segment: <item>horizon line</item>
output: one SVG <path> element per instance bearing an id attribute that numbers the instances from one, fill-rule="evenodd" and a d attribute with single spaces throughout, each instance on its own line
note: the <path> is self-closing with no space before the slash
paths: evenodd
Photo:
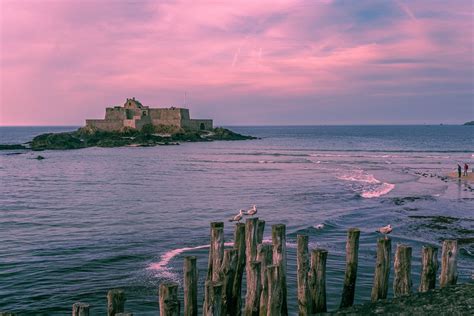
<path id="1" fill-rule="evenodd" d="M 469 121 L 462 123 L 399 123 L 371 123 L 349 124 L 226 124 L 216 125 L 216 127 L 299 127 L 322 126 L 467 126 L 463 124 L 471 121 Z M 0 127 L 80 127 L 85 127 L 82 125 L 0 125 Z"/>

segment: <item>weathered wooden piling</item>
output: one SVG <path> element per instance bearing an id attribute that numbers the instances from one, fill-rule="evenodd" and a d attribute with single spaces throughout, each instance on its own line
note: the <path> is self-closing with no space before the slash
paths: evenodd
<path id="1" fill-rule="evenodd" d="M 256 260 L 257 249 L 258 239 L 258 222 L 259 222 L 258 218 L 250 218 L 246 220 L 245 228 L 246 250 L 246 261 L 247 265 L 251 262 Z"/>
<path id="2" fill-rule="evenodd" d="M 211 222 L 210 227 L 210 247 L 209 251 L 208 272 L 206 280 L 218 281 L 219 277 L 219 273 L 221 265 L 223 259 L 224 249 L 224 222 Z"/>
<path id="3" fill-rule="evenodd" d="M 341 308 L 352 306 L 354 301 L 355 288 L 356 284 L 358 261 L 358 256 L 359 242 L 360 230 L 357 228 L 350 228 L 348 231 L 346 246 L 346 266 L 344 283 L 341 300 L 340 307 Z"/>
<path id="4" fill-rule="evenodd" d="M 431 246 L 423 246 L 422 251 L 422 269 L 419 290 L 419 292 L 426 292 L 432 289 L 435 289 L 436 285 L 436 276 L 438 268 L 438 260 L 437 256 L 438 248 Z"/>
<path id="5" fill-rule="evenodd" d="M 247 288 L 248 290 L 246 294 L 245 306 L 244 313 L 245 316 L 259 316 L 259 311 L 260 303 L 259 305 L 261 290 L 261 262 L 253 261 L 247 268 L 250 273 L 248 273 L 249 277 L 247 280 L 248 285 Z"/>
<path id="6" fill-rule="evenodd" d="M 440 287 L 442 288 L 451 285 L 455 285 L 457 282 L 457 262 L 458 246 L 456 240 L 446 240 L 443 242 L 442 249 L 441 274 L 440 277 Z"/>
<path id="7" fill-rule="evenodd" d="M 110 316 L 114 316 L 118 313 L 124 312 L 124 307 L 126 299 L 124 290 L 120 289 L 113 289 L 108 291 L 107 296 L 107 315 Z"/>
<path id="8" fill-rule="evenodd" d="M 89 313 L 90 305 L 85 303 L 79 302 L 77 302 L 72 305 L 72 316 L 89 316 Z"/>
<path id="9" fill-rule="evenodd" d="M 179 316 L 180 312 L 180 305 L 178 297 L 178 284 L 174 283 L 162 283 L 159 287 L 159 302 L 160 316 Z"/>
<path id="10" fill-rule="evenodd" d="M 184 316 L 197 316 L 198 312 L 197 298 L 198 286 L 198 277 L 197 260 L 195 256 L 188 256 L 184 258 L 183 275 L 184 273 Z"/>
<path id="11" fill-rule="evenodd" d="M 251 262 L 256 261 L 257 251 L 258 227 L 258 218 L 250 218 L 246 220 L 245 228 L 246 248 L 246 281 L 247 279 L 246 286 L 246 293 L 253 291 L 252 286 L 249 281 L 251 277 L 251 271 L 250 266 Z"/>
<path id="12" fill-rule="evenodd" d="M 311 314 L 311 303 L 308 278 L 309 268 L 308 241 L 309 239 L 307 235 L 297 235 L 297 284 L 298 310 L 300 316 L 305 316 Z"/>
<path id="13" fill-rule="evenodd" d="M 225 249 L 224 252 L 224 257 L 221 269 L 220 275 L 220 279 L 222 283 L 222 315 L 227 315 L 227 308 L 228 306 L 231 310 L 230 306 L 232 302 L 233 283 L 237 266 L 237 249 Z"/>
<path id="14" fill-rule="evenodd" d="M 378 239 L 377 246 L 377 254 L 373 285 L 371 293 L 371 298 L 372 302 L 376 302 L 378 300 L 387 298 L 388 289 L 389 285 L 389 278 L 391 263 L 391 239 L 387 237 Z"/>
<path id="15" fill-rule="evenodd" d="M 394 279 L 393 284 L 394 296 L 397 297 L 410 294 L 412 291 L 411 268 L 411 264 L 412 248 L 406 245 L 398 244 L 396 251 L 394 265 Z"/>
<path id="16" fill-rule="evenodd" d="M 205 282 L 205 299 L 207 302 L 203 311 L 203 316 L 222 316 L 222 283 L 218 282 L 210 281 L 209 280 Z"/>
<path id="17" fill-rule="evenodd" d="M 266 309 L 267 311 L 266 316 L 277 316 L 288 315 L 283 312 L 283 299 L 282 276 L 281 272 L 282 268 L 278 265 L 271 265 L 267 267 L 268 294 L 267 308 Z"/>
<path id="18" fill-rule="evenodd" d="M 263 220 L 258 220 L 257 227 L 257 245 L 262 243 L 263 242 L 263 238 L 265 226 L 265 221 Z"/>
<path id="19" fill-rule="evenodd" d="M 245 223 L 237 223 L 235 228 L 234 239 L 234 247 L 237 251 L 237 260 L 236 269 L 234 277 L 232 294 L 231 301 L 232 302 L 227 308 L 227 314 L 233 316 L 240 316 L 242 307 L 241 293 L 243 273 L 245 268 L 246 260 L 246 250 L 245 227 Z"/>
<path id="20" fill-rule="evenodd" d="M 316 249 L 311 251 L 311 266 L 309 276 L 309 285 L 311 298 L 309 303 L 310 307 L 310 311 L 312 314 L 319 313 L 327 311 L 326 288 L 326 264 L 328 251 L 324 249 Z"/>
<path id="21" fill-rule="evenodd" d="M 267 267 L 272 265 L 272 245 L 268 244 L 259 244 L 257 247 L 257 259 L 261 264 L 261 287 L 259 315 L 262 316 L 266 316 L 267 314 L 268 292 L 268 288 Z"/>
<path id="22" fill-rule="evenodd" d="M 282 294 L 281 299 L 282 299 L 281 310 L 282 315 L 288 315 L 287 300 L 287 294 L 286 271 L 287 262 L 286 241 L 286 226 L 283 224 L 277 224 L 272 226 L 272 233 L 273 255 L 273 265 L 277 265 L 280 266 L 279 275 L 281 275 L 281 290 Z"/>

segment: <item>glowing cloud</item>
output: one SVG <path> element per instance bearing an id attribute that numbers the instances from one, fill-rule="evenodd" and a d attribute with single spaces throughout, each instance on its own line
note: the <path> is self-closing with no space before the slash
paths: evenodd
<path id="1" fill-rule="evenodd" d="M 136 96 L 145 104 L 153 106 L 179 105 L 185 90 L 194 116 L 213 116 L 218 123 L 271 124 L 351 123 L 436 122 L 458 122 L 473 114 L 473 32 L 473 13 L 470 1 L 271 1 L 231 1 L 219 2 L 197 1 L 25 1 L 3 0 L 1 4 L 1 124 L 81 124 L 86 117 L 103 117 L 103 107 L 121 103 L 126 97 Z M 365 113 L 363 117 L 354 120 L 358 113 Z"/>

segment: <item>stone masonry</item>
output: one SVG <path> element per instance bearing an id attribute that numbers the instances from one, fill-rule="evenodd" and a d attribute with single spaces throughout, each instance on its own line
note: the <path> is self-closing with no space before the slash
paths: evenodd
<path id="1" fill-rule="evenodd" d="M 90 119 L 86 120 L 86 127 L 107 131 L 120 131 L 127 127 L 135 129 L 141 129 L 144 125 L 151 124 L 155 126 L 170 126 L 192 130 L 210 130 L 214 127 L 212 119 L 190 119 L 189 109 L 173 107 L 167 108 L 152 108 L 143 105 L 134 98 L 126 100 L 123 106 L 118 106 L 106 108 L 105 119 Z"/>

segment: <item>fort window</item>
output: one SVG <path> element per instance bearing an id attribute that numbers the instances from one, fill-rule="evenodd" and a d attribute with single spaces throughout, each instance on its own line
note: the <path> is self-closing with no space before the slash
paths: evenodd
<path id="1" fill-rule="evenodd" d="M 146 116 L 147 115 L 146 111 L 143 111 L 143 116 Z"/>
<path id="2" fill-rule="evenodd" d="M 200 125 L 200 130 L 205 130 L 205 125 L 206 124 L 202 123 Z"/>

